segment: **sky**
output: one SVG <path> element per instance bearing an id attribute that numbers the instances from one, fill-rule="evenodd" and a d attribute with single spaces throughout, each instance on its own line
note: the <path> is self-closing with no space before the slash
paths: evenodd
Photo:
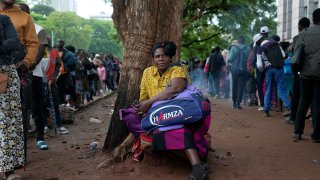
<path id="1" fill-rule="evenodd" d="M 105 4 L 103 0 L 89 0 L 91 1 L 85 0 L 77 0 L 77 14 L 82 17 L 85 18 L 89 18 L 91 14 L 92 15 L 97 15 L 101 13 L 103 10 L 107 15 L 111 16 L 113 11 L 113 9 L 110 3 Z"/>

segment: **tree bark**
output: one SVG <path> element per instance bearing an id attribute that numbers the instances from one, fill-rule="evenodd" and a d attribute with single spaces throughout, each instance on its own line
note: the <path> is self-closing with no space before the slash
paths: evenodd
<path id="1" fill-rule="evenodd" d="M 182 35 L 183 25 L 182 21 L 183 9 L 183 0 L 112 0 L 114 11 L 112 16 L 116 29 L 125 48 L 122 65 L 120 82 L 118 88 L 118 96 L 116 100 L 114 111 L 104 144 L 103 150 L 110 152 L 115 148 L 126 138 L 129 133 L 124 123 L 119 118 L 118 112 L 120 108 L 125 108 L 130 106 L 134 101 L 139 99 L 140 86 L 143 70 L 152 64 L 152 57 L 150 51 L 155 42 L 167 40 L 173 41 L 177 44 L 178 48 L 176 59 L 179 59 L 179 54 L 182 41 Z"/>

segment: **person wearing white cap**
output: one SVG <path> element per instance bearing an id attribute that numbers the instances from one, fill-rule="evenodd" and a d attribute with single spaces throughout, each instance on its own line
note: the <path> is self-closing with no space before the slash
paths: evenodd
<path id="1" fill-rule="evenodd" d="M 269 112 L 271 107 L 272 92 L 273 88 L 273 84 L 276 83 L 276 86 L 278 94 L 284 103 L 286 110 L 283 115 L 286 116 L 290 114 L 291 103 L 286 93 L 284 75 L 283 64 L 283 60 L 285 57 L 285 53 L 277 42 L 269 38 L 263 38 L 263 35 L 255 35 L 254 40 L 253 38 L 254 43 L 257 47 L 257 67 L 261 72 L 265 71 L 266 81 L 266 92 L 264 98 L 264 117 L 269 117 L 270 116 Z"/>
<path id="2" fill-rule="evenodd" d="M 268 37 L 269 29 L 267 26 L 264 26 L 260 28 L 260 34 L 265 37 Z"/>
<path id="3" fill-rule="evenodd" d="M 100 60 L 101 57 L 100 54 L 96 54 L 95 56 L 95 60 L 96 59 Z"/>

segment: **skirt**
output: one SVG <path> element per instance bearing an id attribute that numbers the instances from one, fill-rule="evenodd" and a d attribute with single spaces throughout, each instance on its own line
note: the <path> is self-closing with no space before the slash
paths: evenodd
<path id="1" fill-rule="evenodd" d="M 198 121 L 192 123 L 186 124 L 182 128 L 165 131 L 160 131 L 157 129 L 152 132 L 152 151 L 156 152 L 159 151 L 177 150 L 196 149 L 198 152 L 200 158 L 204 160 L 206 159 L 209 151 L 209 143 L 205 137 L 210 127 L 211 121 L 211 113 L 204 118 Z M 120 119 L 124 121 L 130 132 L 137 138 L 139 137 L 140 133 L 146 133 L 141 127 L 141 117 L 138 116 L 133 108 L 128 109 L 124 109 L 120 110 Z"/>
<path id="2" fill-rule="evenodd" d="M 206 159 L 209 151 L 209 145 L 205 137 L 209 129 L 211 121 L 211 115 L 209 114 L 203 119 L 199 121 L 189 124 L 185 124 L 183 128 L 173 130 L 165 131 L 159 131 L 158 129 L 153 131 L 152 142 L 152 150 L 155 151 L 179 150 L 192 149 L 196 149 L 201 159 Z"/>
<path id="3" fill-rule="evenodd" d="M 21 105 L 20 92 L 20 83 L 19 78 L 14 65 L 0 65 L 0 71 L 8 73 L 9 78 L 8 85 L 6 93 L 0 94 L 0 172 L 6 172 L 13 171 L 15 167 L 22 166 L 24 163 L 24 145 L 23 126 Z"/>

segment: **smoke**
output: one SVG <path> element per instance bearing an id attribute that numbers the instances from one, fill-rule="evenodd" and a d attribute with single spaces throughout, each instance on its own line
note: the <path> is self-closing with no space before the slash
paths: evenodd
<path id="1" fill-rule="evenodd" d="M 198 67 L 194 69 L 189 72 L 190 77 L 192 82 L 192 85 L 196 86 L 199 89 L 204 93 L 207 93 L 208 91 L 208 80 L 207 75 L 202 68 Z"/>

